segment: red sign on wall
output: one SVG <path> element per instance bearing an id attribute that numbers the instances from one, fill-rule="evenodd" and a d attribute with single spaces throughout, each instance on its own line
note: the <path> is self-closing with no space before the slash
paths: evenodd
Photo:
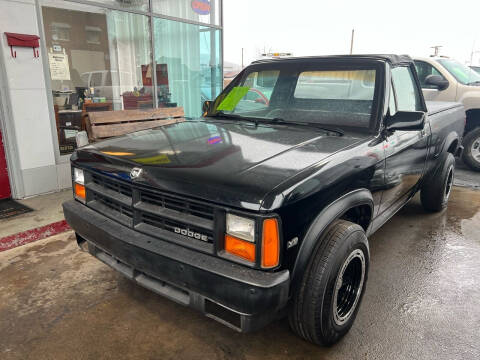
<path id="1" fill-rule="evenodd" d="M 11 195 L 11 193 L 9 181 L 7 169 L 7 165 L 5 155 L 4 147 L 2 139 L 2 134 L 0 130 L 0 199 L 9 198 Z"/>

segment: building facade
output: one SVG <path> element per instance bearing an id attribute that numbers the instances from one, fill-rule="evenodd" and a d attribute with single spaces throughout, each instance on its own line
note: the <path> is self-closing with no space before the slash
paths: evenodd
<path id="1" fill-rule="evenodd" d="M 0 0 L 0 197 L 22 198 L 71 187 L 69 158 L 76 146 L 74 139 L 86 111 L 145 109 L 156 107 L 183 107 L 187 116 L 200 116 L 203 101 L 216 97 L 222 89 L 223 36 L 222 0 Z M 30 45 L 9 47 L 9 36 L 21 41 L 26 35 L 39 36 L 39 48 L 35 49 Z"/>

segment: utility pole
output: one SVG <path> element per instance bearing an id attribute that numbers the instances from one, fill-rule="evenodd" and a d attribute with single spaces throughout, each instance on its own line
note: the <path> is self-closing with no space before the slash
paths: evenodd
<path id="1" fill-rule="evenodd" d="M 470 61 L 470 65 L 474 64 L 473 63 L 473 57 L 476 52 L 477 52 L 479 51 L 475 51 L 475 44 L 476 40 L 475 42 L 474 40 L 471 53 Z"/>
<path id="2" fill-rule="evenodd" d="M 242 46 L 241 65 L 242 70 L 244 67 L 244 49 Z"/>
<path id="3" fill-rule="evenodd" d="M 352 29 L 351 38 L 350 54 L 351 55 L 353 54 L 353 50 L 354 38 L 354 29 Z"/>
<path id="4" fill-rule="evenodd" d="M 441 49 L 443 46 L 436 45 L 438 46 L 431 46 L 432 49 L 434 49 L 434 55 L 432 56 L 438 56 L 439 54 L 440 47 Z"/>

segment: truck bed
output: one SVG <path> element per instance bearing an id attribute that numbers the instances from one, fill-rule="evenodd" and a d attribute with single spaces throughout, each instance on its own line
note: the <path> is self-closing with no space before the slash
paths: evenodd
<path id="1" fill-rule="evenodd" d="M 451 109 L 462 106 L 462 104 L 457 102 L 436 101 L 426 101 L 427 108 L 428 110 L 428 114 L 431 115 Z"/>
<path id="2" fill-rule="evenodd" d="M 432 139 L 435 145 L 434 159 L 443 151 L 445 146 L 448 146 L 449 140 L 457 136 L 456 134 L 463 135 L 465 120 L 466 116 L 464 107 L 461 103 L 451 102 L 429 101 L 425 103 L 427 104 L 428 114 L 430 120 L 431 130 L 434 135 Z"/>

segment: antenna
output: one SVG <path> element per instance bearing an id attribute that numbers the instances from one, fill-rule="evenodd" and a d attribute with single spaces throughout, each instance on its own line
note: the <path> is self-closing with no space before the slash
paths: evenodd
<path id="1" fill-rule="evenodd" d="M 351 56 L 353 52 L 354 36 L 354 29 L 352 29 L 351 38 L 350 54 Z"/>

